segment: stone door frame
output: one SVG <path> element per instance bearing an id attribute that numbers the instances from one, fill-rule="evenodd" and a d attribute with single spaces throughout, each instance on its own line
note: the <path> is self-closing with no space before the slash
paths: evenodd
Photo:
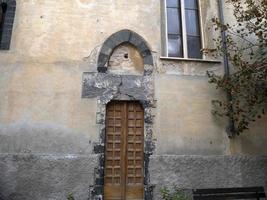
<path id="1" fill-rule="evenodd" d="M 153 136 L 153 109 L 155 108 L 154 89 L 154 67 L 152 54 L 150 49 L 143 38 L 137 34 L 129 30 L 122 30 L 110 36 L 104 43 L 98 55 L 97 64 L 97 72 L 85 72 L 83 75 L 83 79 L 82 98 L 97 98 L 97 105 L 96 122 L 99 126 L 99 142 L 94 144 L 94 153 L 98 155 L 99 159 L 99 166 L 94 170 L 95 184 L 90 186 L 90 200 L 98 200 L 103 199 L 104 175 L 105 145 L 106 125 L 106 107 L 109 102 L 113 100 L 134 101 L 139 101 L 143 107 L 144 111 L 144 182 L 145 200 L 151 200 L 153 187 L 150 182 L 149 169 L 149 157 L 153 154 L 155 147 Z M 139 76 L 133 75 L 120 75 L 107 73 L 108 61 L 114 49 L 124 43 L 129 43 L 136 47 L 143 58 L 144 62 L 144 74 Z"/>

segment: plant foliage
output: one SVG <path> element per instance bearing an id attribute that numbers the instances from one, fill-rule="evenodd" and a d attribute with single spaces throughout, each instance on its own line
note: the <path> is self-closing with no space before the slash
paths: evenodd
<path id="1" fill-rule="evenodd" d="M 226 38 L 225 43 L 221 36 L 213 40 L 216 42 L 216 50 L 208 50 L 215 55 L 227 56 L 231 67 L 230 74 L 220 75 L 210 72 L 208 72 L 209 82 L 215 84 L 217 88 L 223 89 L 226 92 L 231 96 L 230 101 L 215 100 L 213 103 L 216 107 L 214 113 L 220 116 L 226 116 L 233 120 L 235 127 L 235 133 L 238 134 L 243 132 L 249 128 L 250 123 L 255 121 L 265 115 L 267 110 L 267 0 L 227 0 L 226 3 L 231 5 L 234 9 L 233 13 L 237 23 L 229 24 L 222 24 L 219 19 L 215 17 L 212 20 L 214 29 L 226 34 Z"/>
<path id="2" fill-rule="evenodd" d="M 172 190 L 168 189 L 170 188 L 164 187 L 163 188 L 162 187 L 160 191 L 161 193 L 162 199 L 165 200 L 187 200 L 189 199 L 187 195 L 186 195 L 184 191 L 176 187 L 172 187 L 174 188 Z"/>
<path id="3" fill-rule="evenodd" d="M 67 197 L 67 200 L 75 200 L 72 193 L 69 193 Z"/>

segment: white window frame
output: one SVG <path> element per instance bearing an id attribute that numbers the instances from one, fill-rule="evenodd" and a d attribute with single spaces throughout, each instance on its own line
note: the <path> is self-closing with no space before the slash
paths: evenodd
<path id="1" fill-rule="evenodd" d="M 187 32 L 185 12 L 185 1 L 187 0 L 180 0 L 181 6 L 180 4 L 181 10 L 181 25 L 182 31 L 183 57 L 169 57 L 168 52 L 168 26 L 167 7 L 167 0 L 163 0 L 164 7 L 165 27 L 165 50 L 164 54 L 165 54 L 167 58 L 177 58 L 192 59 L 196 59 L 194 58 L 189 58 L 188 55 L 187 36 Z M 200 36 L 200 40 L 201 48 L 203 48 L 204 40 L 203 35 L 202 23 L 203 23 L 201 15 L 201 9 L 200 0 L 197 0 L 198 6 L 198 16 L 199 22 Z M 202 58 L 196 60 L 200 60 L 204 59 L 204 55 L 202 53 Z"/>

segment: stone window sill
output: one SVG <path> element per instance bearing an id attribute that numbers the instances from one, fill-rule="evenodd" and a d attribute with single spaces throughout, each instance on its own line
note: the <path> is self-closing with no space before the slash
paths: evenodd
<path id="1" fill-rule="evenodd" d="M 185 58 L 171 57 L 160 57 L 161 60 L 177 61 L 182 61 L 197 62 L 211 63 L 215 63 L 219 64 L 223 62 L 219 60 L 201 59 Z"/>

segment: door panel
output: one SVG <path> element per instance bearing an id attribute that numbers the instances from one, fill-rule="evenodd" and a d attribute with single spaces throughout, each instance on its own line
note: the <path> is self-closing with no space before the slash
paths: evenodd
<path id="1" fill-rule="evenodd" d="M 129 102 L 127 108 L 127 146 L 126 169 L 126 195 L 127 199 L 143 199 L 141 193 L 143 196 L 143 187 L 144 189 L 143 182 L 144 184 L 143 176 L 144 178 L 143 169 L 143 145 L 144 147 L 143 141 L 144 133 L 143 135 L 144 123 L 144 114 L 143 109 L 139 103 L 133 102 Z"/>
<path id="2" fill-rule="evenodd" d="M 105 156 L 105 174 L 104 183 L 105 181 L 104 190 L 104 195 L 105 199 L 116 200 L 122 199 L 124 195 L 123 192 L 124 183 L 123 176 L 123 169 L 125 166 L 124 161 L 123 163 L 125 153 L 123 148 L 125 137 L 124 139 L 125 126 L 125 122 L 124 115 L 125 117 L 124 105 L 113 102 L 108 104 L 107 111 L 106 137 Z"/>
<path id="3" fill-rule="evenodd" d="M 143 166 L 144 160 L 143 155 L 144 147 L 144 112 L 142 107 L 138 102 L 122 101 L 112 101 L 107 107 L 106 141 L 105 162 L 105 175 L 104 196 L 105 200 L 143 200 L 144 192 L 144 185 L 143 187 L 144 179 Z"/>

